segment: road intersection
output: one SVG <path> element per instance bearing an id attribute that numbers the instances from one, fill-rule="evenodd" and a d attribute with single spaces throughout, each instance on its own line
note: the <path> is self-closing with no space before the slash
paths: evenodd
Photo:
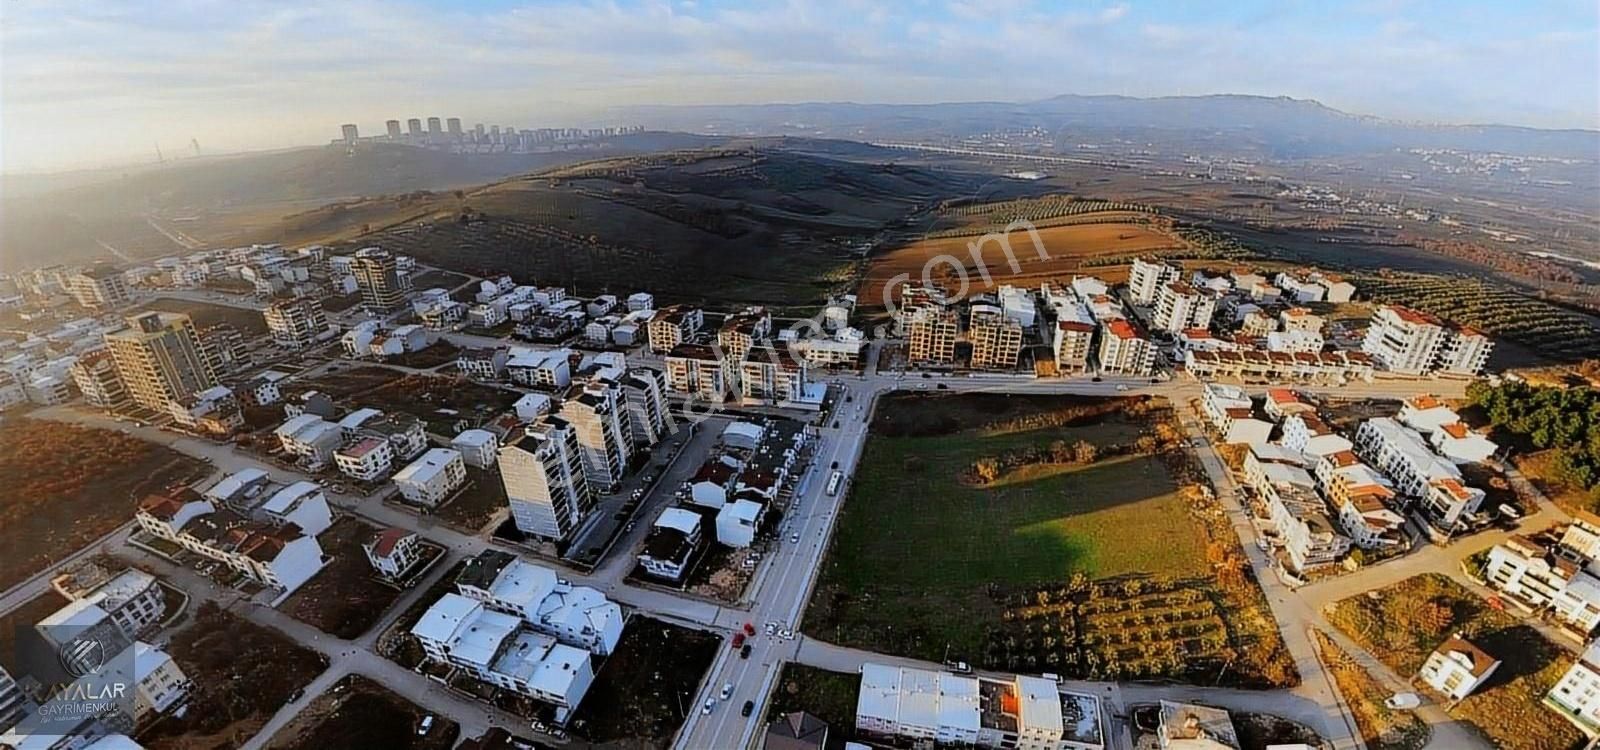
<path id="1" fill-rule="evenodd" d="M 595 587 L 638 613 L 718 633 L 728 640 L 748 622 L 757 629 L 748 659 L 725 645 L 707 673 L 673 748 L 751 747 L 764 715 L 764 705 L 785 662 L 796 661 L 834 670 L 870 659 L 895 663 L 905 660 L 838 647 L 798 634 L 846 491 L 826 492 L 833 465 L 847 477 L 855 472 L 878 396 L 891 391 L 937 389 L 957 392 L 1051 393 L 1110 396 L 1147 394 L 1169 398 L 1182 415 L 1200 394 L 1200 384 L 1190 380 L 1152 382 L 1147 379 L 1038 379 L 1004 376 L 927 378 L 868 370 L 865 374 L 835 378 L 839 392 L 832 420 L 818 428 L 815 452 L 789 508 L 776 550 L 764 557 L 746 604 L 719 604 L 661 589 L 626 583 L 635 549 L 648 531 L 647 523 L 620 539 L 605 562 L 593 572 L 561 571 L 573 583 Z M 526 736 L 525 722 L 463 697 L 376 654 L 375 643 L 383 628 L 454 562 L 492 547 L 518 551 L 484 535 L 465 534 L 386 503 L 381 492 L 369 496 L 329 495 L 336 507 L 377 524 L 414 530 L 445 546 L 449 552 L 428 578 L 403 595 L 380 625 L 356 641 L 341 641 L 273 610 L 251 604 L 241 605 L 249 619 L 271 625 L 329 657 L 331 665 L 294 704 L 281 708 L 248 747 L 257 747 L 344 674 L 358 673 L 377 679 L 424 708 L 461 721 L 465 737 L 495 725 Z M 1234 499 L 1232 478 L 1207 441 L 1198 441 L 1201 460 L 1231 517 L 1303 679 L 1293 691 L 1246 692 L 1123 683 L 1070 683 L 1105 697 L 1114 709 L 1163 697 L 1201 699 L 1229 707 L 1281 714 L 1311 726 L 1339 748 L 1358 747 L 1347 712 L 1311 648 L 1310 629 L 1327 627 L 1317 607 L 1326 600 L 1314 586 L 1302 593 L 1287 588 L 1255 544 L 1253 527 Z M 259 467 L 281 480 L 300 479 L 298 472 L 264 462 L 226 445 L 123 424 L 102 416 L 55 406 L 36 416 L 124 430 L 211 462 L 220 472 Z M 1380 381 L 1336 388 L 1304 388 L 1345 398 L 1409 396 L 1423 391 L 1454 397 L 1465 391 L 1464 381 Z M 48 578 L 48 572 L 0 595 L 0 612 L 27 601 L 26 592 Z M 189 587 L 184 570 L 151 558 L 150 564 Z M 791 639 L 764 633 L 768 621 L 795 635 Z M 1183 420 L 1192 438 L 1204 433 L 1188 415 Z M 120 542 L 127 532 L 125 527 L 95 546 Z M 1434 742 L 1459 739 L 1455 733 L 1437 734 Z M 637 517 L 646 521 L 656 508 L 650 504 Z M 700 709 L 713 696 L 718 698 L 709 714 Z M 749 717 L 739 711 L 747 700 L 754 704 Z M 724 684 L 733 686 L 726 700 L 720 697 Z M 1447 721 L 1439 711 L 1429 720 Z"/>

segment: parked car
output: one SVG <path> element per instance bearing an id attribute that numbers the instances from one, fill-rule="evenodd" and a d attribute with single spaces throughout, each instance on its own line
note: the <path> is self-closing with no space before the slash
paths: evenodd
<path id="1" fill-rule="evenodd" d="M 425 735 L 430 731 L 434 721 L 434 716 L 430 714 L 423 718 L 418 728 L 417 733 L 419 735 Z"/>
<path id="2" fill-rule="evenodd" d="M 750 644 L 746 643 L 740 651 L 740 655 L 741 659 L 748 659 L 750 655 L 752 648 Z"/>

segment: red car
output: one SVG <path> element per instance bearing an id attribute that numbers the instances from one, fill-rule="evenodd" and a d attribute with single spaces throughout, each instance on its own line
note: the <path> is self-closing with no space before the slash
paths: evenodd
<path id="1" fill-rule="evenodd" d="M 755 635 L 756 631 L 752 623 L 746 622 L 743 627 L 743 631 L 746 635 L 753 636 Z"/>
<path id="2" fill-rule="evenodd" d="M 737 649 L 741 647 L 744 643 L 746 637 L 744 632 L 736 632 L 732 641 L 732 648 Z"/>

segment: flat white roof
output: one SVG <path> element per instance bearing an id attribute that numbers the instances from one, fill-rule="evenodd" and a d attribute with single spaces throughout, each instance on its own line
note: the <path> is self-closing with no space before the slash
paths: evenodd
<path id="1" fill-rule="evenodd" d="M 892 722 L 898 722 L 899 716 L 900 679 L 901 675 L 899 668 L 873 663 L 864 663 L 861 668 L 861 682 L 858 696 L 857 715 Z"/>
<path id="2" fill-rule="evenodd" d="M 1262 465 L 1263 474 L 1269 482 L 1287 484 L 1309 488 L 1313 488 L 1315 483 L 1310 474 L 1303 469 L 1296 466 L 1279 463 L 1268 463 Z"/>
<path id="3" fill-rule="evenodd" d="M 529 563 L 518 557 L 506 565 L 499 573 L 490 587 L 490 592 L 495 598 L 524 606 L 530 603 L 542 602 L 557 587 L 557 577 L 555 572 L 547 568 Z"/>
<path id="4" fill-rule="evenodd" d="M 677 530 L 687 535 L 692 535 L 699 528 L 701 521 L 701 515 L 676 506 L 663 511 L 653 525 Z"/>
<path id="5" fill-rule="evenodd" d="M 764 506 L 759 503 L 745 499 L 740 499 L 725 505 L 719 512 L 719 516 L 725 515 L 737 520 L 746 520 L 753 523 L 760 515 Z"/>
<path id="6" fill-rule="evenodd" d="M 224 477 L 204 493 L 208 497 L 219 499 L 226 499 L 243 489 L 246 485 L 268 477 L 268 473 L 258 468 L 247 468 Z"/>
<path id="7" fill-rule="evenodd" d="M 450 646 L 450 655 L 468 663 L 489 668 L 504 641 L 518 629 L 522 619 L 515 616 L 480 608 L 475 615 L 463 621 L 463 627 L 458 629 Z"/>
<path id="8" fill-rule="evenodd" d="M 412 628 L 411 633 L 422 639 L 443 642 L 448 642 L 466 619 L 482 608 L 482 604 L 455 593 L 446 593 L 429 608 Z"/>
<path id="9" fill-rule="evenodd" d="M 955 675 L 947 673 L 936 673 L 936 680 L 938 687 L 938 726 L 977 732 L 981 725 L 981 711 L 979 699 L 979 683 L 976 677 Z"/>
<path id="10" fill-rule="evenodd" d="M 1019 697 L 1020 726 L 1047 731 L 1052 736 L 1061 736 L 1064 727 L 1058 683 L 1043 678 L 1018 675 L 1017 682 Z"/>
<path id="11" fill-rule="evenodd" d="M 900 724 L 937 729 L 939 725 L 938 698 L 938 676 L 935 672 L 918 669 L 901 669 L 900 713 Z"/>
<path id="12" fill-rule="evenodd" d="M 461 454 L 454 449 L 436 447 L 430 449 L 395 475 L 391 480 L 397 483 L 425 483 L 430 481 L 451 463 L 460 459 Z"/>
<path id="13" fill-rule="evenodd" d="M 475 429 L 470 429 L 462 432 L 452 439 L 452 444 L 473 447 L 496 443 L 496 436 L 487 430 Z"/>
<path id="14" fill-rule="evenodd" d="M 1258 461 L 1265 463 L 1275 462 L 1282 463 L 1287 463 L 1303 467 L 1309 463 L 1307 457 L 1299 451 L 1274 443 L 1250 444 L 1250 452 L 1255 455 Z"/>
<path id="15" fill-rule="evenodd" d="M 360 408 L 350 413 L 338 421 L 338 425 L 341 429 L 350 430 L 357 429 L 368 420 L 382 416 L 382 411 L 372 408 Z"/>
<path id="16" fill-rule="evenodd" d="M 315 423 L 323 421 L 319 415 L 304 413 L 287 420 L 273 432 L 279 438 L 288 437 L 293 438 L 298 432 Z"/>

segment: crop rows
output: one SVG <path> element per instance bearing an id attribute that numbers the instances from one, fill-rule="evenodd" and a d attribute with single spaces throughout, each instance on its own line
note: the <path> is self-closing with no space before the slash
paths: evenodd
<path id="1" fill-rule="evenodd" d="M 1565 360 L 1600 357 L 1600 326 L 1581 314 L 1472 278 L 1392 272 L 1359 277 L 1353 281 L 1364 294 L 1375 301 L 1407 305 L 1454 323 L 1480 329 L 1497 338 L 1504 338 L 1544 355 Z"/>
<path id="2" fill-rule="evenodd" d="M 1004 224 L 1018 220 L 1036 222 L 1058 217 L 1110 211 L 1154 213 L 1154 209 L 1144 205 L 1117 201 L 1087 200 L 1069 196 L 1056 195 L 1032 199 L 1020 199 L 995 203 L 970 204 L 949 208 L 946 213 L 952 216 L 980 216 L 992 223 Z"/>

